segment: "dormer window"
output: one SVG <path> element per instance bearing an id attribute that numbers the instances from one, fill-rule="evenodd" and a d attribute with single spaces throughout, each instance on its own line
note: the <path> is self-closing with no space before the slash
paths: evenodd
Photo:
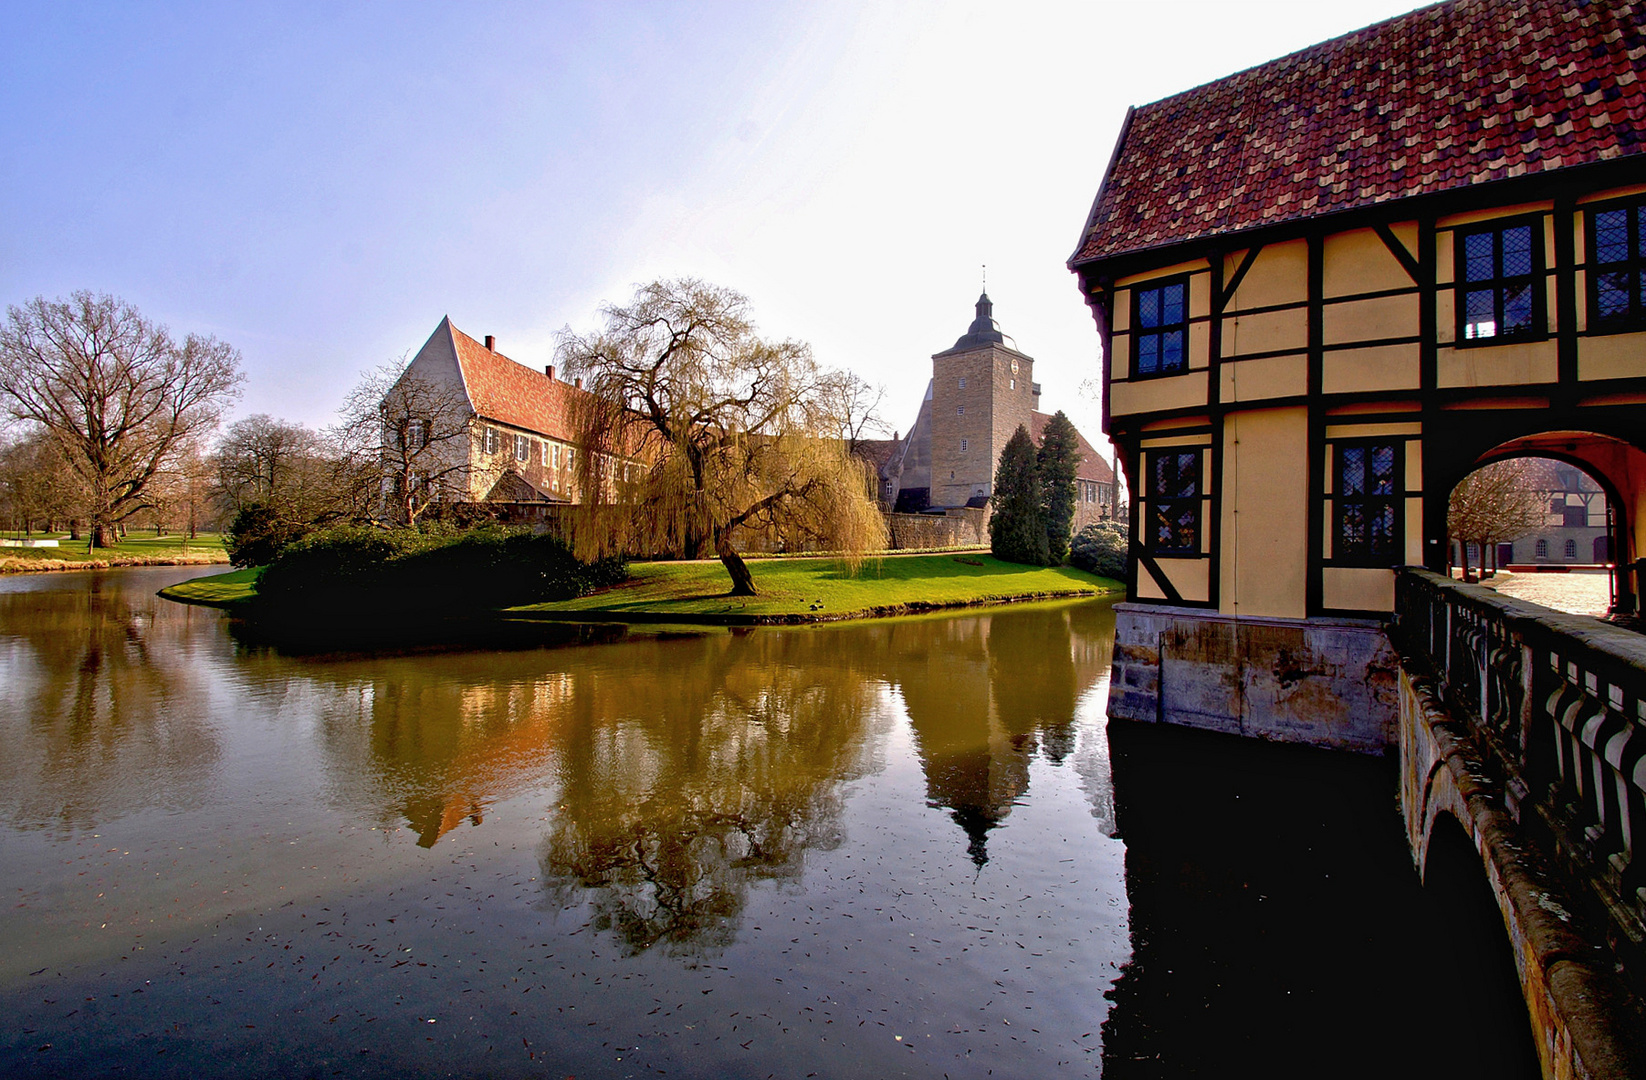
<path id="1" fill-rule="evenodd" d="M 1543 267 L 1542 230 L 1539 222 L 1522 219 L 1514 223 L 1457 233 L 1458 339 L 1463 343 L 1496 343 L 1542 337 L 1543 325 L 1540 280 Z"/>

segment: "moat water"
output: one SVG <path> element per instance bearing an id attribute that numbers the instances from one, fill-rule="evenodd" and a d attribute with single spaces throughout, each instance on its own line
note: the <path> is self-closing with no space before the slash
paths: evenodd
<path id="1" fill-rule="evenodd" d="M 1490 957 L 1459 950 L 1404 851 L 1388 762 L 1104 721 L 1114 617 L 1107 602 L 1041 605 L 821 627 L 708 632 L 524 627 L 488 633 L 482 647 L 421 638 L 349 652 L 336 640 L 272 643 L 214 611 L 164 602 L 155 591 L 196 571 L 166 569 L 0 577 L 0 1074 L 27 1076 L 1037 1077 L 1063 1075 L 1464 1076 L 1524 1067 L 1514 1006 Z"/>

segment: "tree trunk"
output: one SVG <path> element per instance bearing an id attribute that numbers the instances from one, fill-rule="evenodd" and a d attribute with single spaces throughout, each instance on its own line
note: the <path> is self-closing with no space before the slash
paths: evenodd
<path id="1" fill-rule="evenodd" d="M 736 596 L 755 596 L 756 592 L 747 564 L 723 536 L 716 541 L 716 552 L 733 583 L 729 595 Z"/>
<path id="2" fill-rule="evenodd" d="M 69 518 L 68 525 L 69 539 L 72 541 L 78 541 L 82 539 L 80 521 L 78 518 Z"/>
<path id="3" fill-rule="evenodd" d="M 89 531 L 89 544 L 88 551 L 97 548 L 111 548 L 115 546 L 115 542 L 112 528 L 108 523 L 100 520 L 94 520 Z"/>

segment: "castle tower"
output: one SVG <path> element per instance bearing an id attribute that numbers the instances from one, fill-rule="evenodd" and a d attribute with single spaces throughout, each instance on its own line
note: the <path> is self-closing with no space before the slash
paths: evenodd
<path id="1" fill-rule="evenodd" d="M 985 291 L 976 303 L 976 318 L 952 348 L 932 356 L 930 505 L 955 507 L 992 494 L 993 474 L 1001 452 L 1019 424 L 1029 428 L 1038 400 L 1032 372 L 1033 359 L 1016 348 L 1015 342 L 1001 331 L 992 314 L 992 303 Z"/>

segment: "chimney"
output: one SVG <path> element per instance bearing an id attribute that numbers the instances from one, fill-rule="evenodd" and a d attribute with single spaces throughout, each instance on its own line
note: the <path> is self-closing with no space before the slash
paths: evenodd
<path id="1" fill-rule="evenodd" d="M 495 352 L 495 342 L 496 340 L 494 335 L 486 335 L 484 339 L 484 344 L 486 349 L 491 352 Z"/>
<path id="2" fill-rule="evenodd" d="M 579 389 L 582 389 L 583 381 L 581 377 L 579 377 L 574 380 L 574 386 Z"/>
<path id="3" fill-rule="evenodd" d="M 555 378 L 555 369 L 554 365 L 547 365 L 545 368 L 545 373 L 548 379 L 552 382 Z"/>

